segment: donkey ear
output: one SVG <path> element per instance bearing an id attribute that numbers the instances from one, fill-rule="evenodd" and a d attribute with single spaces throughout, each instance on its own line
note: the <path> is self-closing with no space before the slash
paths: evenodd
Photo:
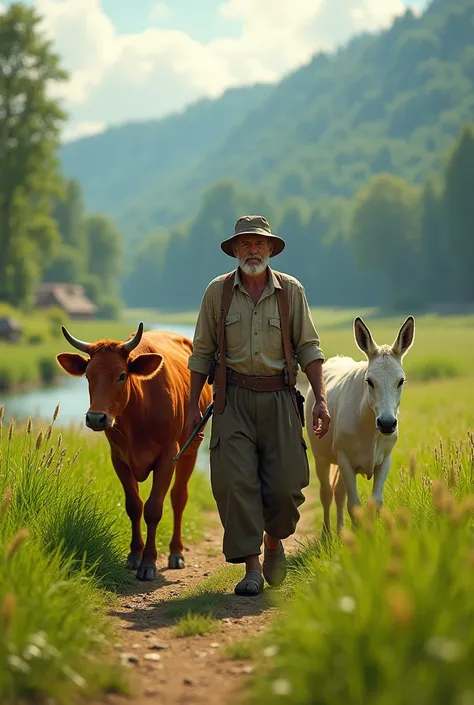
<path id="1" fill-rule="evenodd" d="M 413 316 L 409 316 L 401 327 L 396 339 L 392 345 L 392 351 L 395 356 L 401 359 L 405 355 L 412 345 L 415 337 L 415 322 Z"/>
<path id="2" fill-rule="evenodd" d="M 354 321 L 354 334 L 356 343 L 360 350 L 364 352 L 369 359 L 373 358 L 376 354 L 378 350 L 378 346 L 375 342 L 369 329 L 360 317 L 356 317 Z"/>

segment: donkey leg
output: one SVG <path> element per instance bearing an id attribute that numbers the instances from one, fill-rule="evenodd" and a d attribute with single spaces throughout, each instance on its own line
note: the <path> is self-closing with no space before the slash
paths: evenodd
<path id="1" fill-rule="evenodd" d="M 315 460 L 316 473 L 320 483 L 320 498 L 323 509 L 324 516 L 323 521 L 323 536 L 329 537 L 331 533 L 330 522 L 330 511 L 333 495 L 333 490 L 330 481 L 330 463 L 324 459 L 318 457 Z"/>
<path id="2" fill-rule="evenodd" d="M 339 535 L 344 525 L 344 507 L 346 496 L 346 491 L 342 475 L 338 470 L 335 480 L 334 489 L 334 493 L 337 511 L 337 531 L 338 535 Z"/>

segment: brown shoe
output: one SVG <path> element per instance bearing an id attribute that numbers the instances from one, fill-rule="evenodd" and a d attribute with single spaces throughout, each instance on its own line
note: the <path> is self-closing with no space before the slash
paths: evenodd
<path id="1" fill-rule="evenodd" d="M 268 584 L 274 587 L 280 586 L 286 576 L 287 568 L 284 548 L 281 542 L 279 548 L 271 550 L 264 546 L 263 574 Z"/>

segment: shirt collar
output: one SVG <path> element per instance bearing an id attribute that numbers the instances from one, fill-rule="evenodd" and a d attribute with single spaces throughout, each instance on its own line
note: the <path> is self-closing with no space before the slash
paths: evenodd
<path id="1" fill-rule="evenodd" d="M 269 272 L 269 276 L 267 286 L 272 294 L 275 289 L 280 289 L 282 288 L 273 270 L 268 266 L 267 268 Z M 242 282 L 240 274 L 240 267 L 236 268 L 234 282 L 234 287 L 239 286 L 237 287 L 242 288 Z"/>

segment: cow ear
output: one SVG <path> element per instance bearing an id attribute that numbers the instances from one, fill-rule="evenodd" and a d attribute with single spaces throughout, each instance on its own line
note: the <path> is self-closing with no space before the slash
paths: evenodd
<path id="1" fill-rule="evenodd" d="M 356 317 L 354 321 L 354 332 L 355 340 L 359 348 L 365 353 L 369 360 L 375 356 L 378 350 L 378 346 L 375 342 L 369 329 L 365 324 L 360 317 Z"/>
<path id="2" fill-rule="evenodd" d="M 415 322 L 413 316 L 409 316 L 401 327 L 397 337 L 392 345 L 392 351 L 395 356 L 401 359 L 409 349 L 413 343 L 415 335 Z"/>
<path id="3" fill-rule="evenodd" d="M 139 378 L 144 380 L 152 378 L 159 370 L 163 363 L 163 357 L 156 353 L 143 353 L 128 362 L 128 369 L 129 373 Z"/>
<path id="4" fill-rule="evenodd" d="M 76 353 L 61 353 L 56 356 L 56 359 L 59 365 L 64 371 L 70 375 L 78 377 L 82 377 L 85 373 L 89 360 Z"/>

